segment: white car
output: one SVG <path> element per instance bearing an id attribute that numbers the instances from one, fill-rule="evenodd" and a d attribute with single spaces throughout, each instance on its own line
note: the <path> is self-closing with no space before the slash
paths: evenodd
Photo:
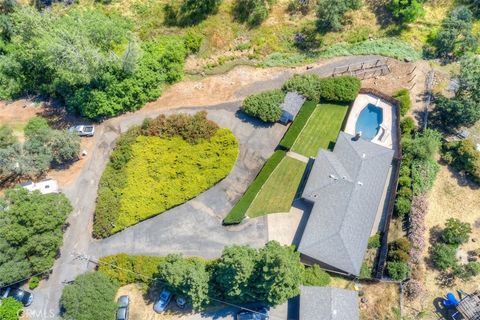
<path id="1" fill-rule="evenodd" d="M 73 133 L 74 132 L 78 134 L 80 136 L 84 136 L 91 137 L 94 135 L 95 129 L 93 125 L 77 125 L 79 126 L 70 127 L 68 131 Z"/>

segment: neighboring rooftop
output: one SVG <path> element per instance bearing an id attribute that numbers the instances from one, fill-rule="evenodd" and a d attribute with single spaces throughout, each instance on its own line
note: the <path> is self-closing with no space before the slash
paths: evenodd
<path id="1" fill-rule="evenodd" d="M 299 320 L 306 320 L 318 319 L 325 320 L 358 320 L 359 318 L 358 293 L 354 291 L 330 287 L 317 287 L 301 286 Z"/>
<path id="2" fill-rule="evenodd" d="M 394 154 L 393 150 L 362 139 L 356 139 L 351 135 L 341 132 L 338 138 L 333 152 L 320 149 L 301 197 L 314 204 L 300 242 L 298 250 L 304 255 L 324 265 L 324 267 L 354 275 L 359 275 L 370 235 L 379 213 L 383 213 L 386 186 L 391 169 L 391 165 Z"/>
<path id="3" fill-rule="evenodd" d="M 35 183 L 31 181 L 25 182 L 27 183 L 22 183 L 21 186 L 31 192 L 35 191 L 36 190 L 40 191 L 40 193 L 45 194 L 54 193 L 58 193 L 59 191 L 58 184 L 56 180 L 49 179 L 47 180 L 46 180 Z"/>
<path id="4" fill-rule="evenodd" d="M 306 100 L 306 98 L 296 92 L 288 92 L 285 97 L 283 102 L 280 107 L 283 112 L 280 122 L 287 123 L 294 120 L 300 109 Z"/>

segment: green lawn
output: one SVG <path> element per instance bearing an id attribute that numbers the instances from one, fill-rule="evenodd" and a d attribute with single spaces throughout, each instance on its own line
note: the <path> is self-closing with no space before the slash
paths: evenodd
<path id="1" fill-rule="evenodd" d="M 344 119 L 348 110 L 348 106 L 344 105 L 326 104 L 319 104 L 316 108 L 305 127 L 296 140 L 292 148 L 293 151 L 306 156 L 316 156 L 318 152 L 319 148 L 327 149 L 332 147 L 336 140 Z"/>
<path id="2" fill-rule="evenodd" d="M 287 212 L 290 210 L 293 200 L 307 164 L 300 161 L 289 157 L 285 157 L 270 176 L 247 211 L 246 215 L 252 218 L 260 216 L 268 213 Z"/>

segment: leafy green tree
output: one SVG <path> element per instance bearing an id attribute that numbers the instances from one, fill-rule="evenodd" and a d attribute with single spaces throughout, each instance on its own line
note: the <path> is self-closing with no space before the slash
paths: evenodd
<path id="1" fill-rule="evenodd" d="M 28 139 L 29 139 L 36 136 L 47 136 L 51 133 L 51 129 L 46 119 L 42 117 L 32 117 L 34 118 L 30 119 L 24 129 L 24 133 L 27 138 Z"/>
<path id="2" fill-rule="evenodd" d="M 436 36 L 434 43 L 436 50 L 436 54 L 441 58 L 452 58 L 454 59 L 469 52 L 474 52 L 478 46 L 478 37 L 472 33 L 473 21 L 473 14 L 466 6 L 459 6 L 452 11 L 443 22 L 441 29 Z"/>
<path id="3" fill-rule="evenodd" d="M 359 9 L 362 4 L 361 0 L 319 0 L 317 8 L 317 27 L 322 31 L 338 31 L 342 29 L 345 23 L 345 15 L 348 11 L 355 10 Z"/>
<path id="4" fill-rule="evenodd" d="M 264 301 L 270 304 L 275 305 L 281 304 L 285 302 L 290 298 L 298 295 L 304 269 L 300 261 L 300 257 L 299 253 L 294 251 L 293 247 L 283 246 L 275 241 L 269 241 L 259 252 L 259 256 L 255 271 L 256 276 L 253 282 L 253 287 L 257 300 Z"/>
<path id="5" fill-rule="evenodd" d="M 252 277 L 253 276 L 257 259 L 257 250 L 247 246 L 241 246 L 235 245 L 225 248 L 220 259 L 215 264 L 212 278 L 215 284 L 216 290 L 221 297 L 233 301 L 238 301 L 248 302 L 254 300 L 254 296 L 250 289 Z"/>
<path id="6" fill-rule="evenodd" d="M 18 141 L 14 135 L 13 136 L 13 131 L 11 127 L 7 125 L 1 125 L 0 128 L 0 149 L 3 149 L 8 147 L 18 142 Z"/>
<path id="7" fill-rule="evenodd" d="M 456 93 L 456 97 L 458 97 L 467 101 L 471 101 L 473 103 L 480 104 L 480 57 L 476 55 L 472 55 L 464 58 L 460 61 L 460 67 L 461 65 L 459 76 L 458 74 L 459 87 Z M 477 113 L 479 113 L 480 107 L 477 108 Z"/>
<path id="8" fill-rule="evenodd" d="M 160 264 L 156 276 L 161 282 L 158 284 L 166 283 L 166 287 L 174 294 L 185 296 L 192 304 L 194 311 L 199 309 L 208 302 L 208 291 L 209 275 L 205 267 L 205 263 L 199 259 L 191 258 L 184 258 L 180 255 L 176 254 L 172 254 L 167 256 Z"/>
<path id="9" fill-rule="evenodd" d="M 11 297 L 1 300 L 0 305 L 0 319 L 3 320 L 18 320 L 20 315 L 21 315 L 23 307 L 22 303 L 18 301 Z"/>
<path id="10" fill-rule="evenodd" d="M 440 148 L 441 144 L 441 134 L 437 131 L 430 129 L 425 129 L 423 132 L 418 134 L 415 139 L 405 139 L 402 141 L 403 147 L 407 157 L 409 157 L 413 159 L 424 160 L 432 159 L 438 152 Z"/>
<path id="11" fill-rule="evenodd" d="M 282 88 L 285 92 L 292 92 L 296 91 L 306 97 L 306 98 L 315 102 L 320 102 L 321 84 L 322 78 L 315 74 L 304 74 L 302 75 L 296 74 L 285 82 Z"/>
<path id="12" fill-rule="evenodd" d="M 253 27 L 260 25 L 268 16 L 271 9 L 276 0 L 235 0 L 233 10 L 233 14 L 236 19 L 241 22 L 249 25 Z"/>
<path id="13" fill-rule="evenodd" d="M 114 299 L 119 286 L 107 276 L 98 272 L 90 272 L 79 276 L 75 279 L 73 283 L 66 286 L 63 291 L 60 303 L 64 311 L 62 317 L 66 320 L 114 319 L 117 307 Z"/>
<path id="14" fill-rule="evenodd" d="M 442 158 L 455 168 L 460 171 L 465 171 L 475 182 L 480 182 L 480 151 L 477 150 L 474 142 L 470 139 L 462 139 L 464 140 L 450 142 L 444 145 L 444 150 L 445 148 Z"/>
<path id="15" fill-rule="evenodd" d="M 453 218 L 449 218 L 444 229 L 442 233 L 442 240 L 446 243 L 452 245 L 460 245 L 467 242 L 469 239 L 472 229 L 470 224 L 462 222 L 458 219 Z"/>
<path id="16" fill-rule="evenodd" d="M 391 0 L 391 1 L 388 7 L 392 14 L 394 18 L 403 23 L 414 22 L 416 19 L 424 14 L 423 6 L 421 1 L 415 0 Z"/>
<path id="17" fill-rule="evenodd" d="M 59 164 L 70 162 L 77 159 L 79 154 L 80 146 L 80 137 L 76 133 L 72 133 L 65 131 L 54 130 L 51 135 L 49 144 L 52 152 L 53 157 L 53 161 Z"/>
<path id="18" fill-rule="evenodd" d="M 242 108 L 244 112 L 265 122 L 275 122 L 279 120 L 282 114 L 282 110 L 280 106 L 283 102 L 285 97 L 285 93 L 280 90 L 272 90 L 248 96 L 244 101 L 242 105 Z"/>
<path id="19" fill-rule="evenodd" d="M 437 243 L 432 247 L 431 252 L 431 258 L 436 268 L 443 271 L 448 269 L 456 267 L 458 264 L 456 256 L 457 247 L 453 245 L 449 245 L 444 243 Z"/>
<path id="20" fill-rule="evenodd" d="M 43 272 L 52 266 L 58 250 L 61 245 L 63 236 L 62 227 L 68 214 L 71 212 L 72 208 L 67 198 L 62 194 L 51 194 L 43 195 L 38 192 L 29 192 L 21 187 L 6 191 L 4 198 L 0 200 L 0 283 L 9 283 L 38 272 Z"/>

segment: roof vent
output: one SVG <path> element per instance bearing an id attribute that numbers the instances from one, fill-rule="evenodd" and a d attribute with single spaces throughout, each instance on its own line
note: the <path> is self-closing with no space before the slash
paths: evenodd
<path id="1" fill-rule="evenodd" d="M 356 183 L 361 186 L 363 186 L 363 182 L 359 181 Z"/>
<path id="2" fill-rule="evenodd" d="M 362 155 L 362 159 L 365 159 L 366 158 L 366 154 L 364 152 Z"/>
<path id="3" fill-rule="evenodd" d="M 338 180 L 338 177 L 333 174 L 330 174 L 329 177 L 334 180 Z"/>

